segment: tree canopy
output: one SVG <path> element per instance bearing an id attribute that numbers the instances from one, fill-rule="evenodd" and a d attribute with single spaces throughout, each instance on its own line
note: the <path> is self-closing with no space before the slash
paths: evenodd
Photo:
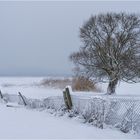
<path id="1" fill-rule="evenodd" d="M 83 25 L 80 29 L 80 37 L 82 42 L 82 46 L 78 52 L 71 54 L 70 58 L 74 63 L 80 67 L 81 71 L 81 75 L 94 78 L 96 81 L 103 82 L 109 82 L 107 93 L 111 94 L 115 93 L 116 86 L 119 81 L 132 82 L 140 82 L 140 16 L 135 14 L 117 13 L 105 13 L 107 14 L 102 14 L 91 16 L 89 20 L 83 24 Z"/>

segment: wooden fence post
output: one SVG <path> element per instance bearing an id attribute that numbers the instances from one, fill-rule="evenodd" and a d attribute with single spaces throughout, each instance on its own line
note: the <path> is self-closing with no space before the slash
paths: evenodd
<path id="1" fill-rule="evenodd" d="M 24 98 L 20 92 L 18 92 L 19 95 L 23 101 L 23 102 L 25 106 L 28 104 L 26 103 Z"/>
<path id="2" fill-rule="evenodd" d="M 72 106 L 72 101 L 69 89 L 70 88 L 66 87 L 66 94 L 68 102 L 69 107 L 71 110 Z"/>
<path id="3" fill-rule="evenodd" d="M 66 91 L 64 89 L 63 94 L 63 96 L 66 108 L 69 109 L 68 101 L 67 100 Z"/>
<path id="4" fill-rule="evenodd" d="M 66 90 L 64 92 L 63 90 L 63 95 L 65 104 L 68 110 L 70 110 L 72 107 L 72 102 L 69 89 L 68 87 L 64 89 Z"/>
<path id="5" fill-rule="evenodd" d="M 2 100 L 3 98 L 3 96 L 1 90 L 0 91 L 0 96 Z"/>

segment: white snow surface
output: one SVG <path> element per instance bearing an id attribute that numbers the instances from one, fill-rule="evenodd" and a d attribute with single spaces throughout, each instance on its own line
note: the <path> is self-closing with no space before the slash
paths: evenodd
<path id="1" fill-rule="evenodd" d="M 33 98 L 37 99 L 46 98 L 51 96 L 55 96 L 62 95 L 62 90 L 58 89 L 50 88 L 45 88 L 38 86 L 35 85 L 38 84 L 45 78 L 41 77 L 13 77 L 15 78 L 11 77 L 0 77 L 0 88 L 3 93 L 14 94 L 18 94 L 18 92 L 20 92 L 24 95 L 29 98 Z"/>
<path id="2" fill-rule="evenodd" d="M 44 111 L 40 111 L 28 109 L 22 107 L 6 107 L 6 105 L 2 104 L 0 104 L 0 112 L 1 116 L 0 117 L 1 121 L 0 128 L 0 139 L 9 139 L 14 138 L 14 139 L 18 138 L 19 139 L 27 138 L 29 139 L 33 138 L 42 139 L 42 138 L 47 139 L 55 138 L 56 139 L 70 139 L 68 138 L 77 139 L 89 139 L 87 138 L 98 139 L 100 138 L 105 139 L 129 139 L 140 138 L 140 136 L 129 134 L 125 134 L 114 129 L 113 130 L 108 128 L 104 129 L 103 130 L 87 124 L 80 123 L 77 118 L 70 119 L 67 117 L 62 117 L 54 116 Z M 36 84 L 40 83 L 44 78 L 45 77 L 34 77 L 36 78 L 30 77 L 1 77 L 0 80 L 0 89 L 3 93 L 14 94 L 18 94 L 18 92 L 20 92 L 28 98 L 32 98 L 37 99 L 45 98 L 53 96 L 62 96 L 62 90 L 60 89 L 48 88 L 36 86 Z M 117 88 L 117 94 L 119 94 L 114 96 L 128 97 L 126 96 L 132 97 L 136 97 L 140 95 L 140 84 L 129 84 L 123 83 L 118 87 Z M 101 95 L 105 93 L 105 90 L 106 84 L 102 85 L 103 93 L 83 92 L 72 92 L 74 95 L 85 98 L 89 98 L 96 95 L 100 94 Z"/>
<path id="3" fill-rule="evenodd" d="M 35 86 L 38 84 L 44 79 L 49 78 L 55 79 L 55 78 L 55 77 L 4 77 L 0 77 L 0 91 L 1 89 L 3 93 L 14 94 L 18 94 L 16 93 L 20 92 L 27 97 L 33 98 L 37 98 L 39 99 L 48 97 L 53 96 L 58 96 L 58 95 L 62 96 L 62 94 L 63 90 L 59 89 L 56 89 L 52 87 L 48 88 L 39 86 Z M 140 83 L 131 84 L 125 83 L 121 82 L 123 83 L 118 84 L 116 91 L 116 95 L 114 96 L 118 96 L 122 97 L 123 96 L 136 97 L 140 96 Z M 97 95 L 102 95 L 106 93 L 107 85 L 108 84 L 99 84 L 100 89 L 102 89 L 102 91 L 101 93 L 91 92 L 71 92 L 73 95 L 84 96 L 85 98 Z M 65 77 L 61 77 L 60 78 L 64 78 Z M 56 77 L 56 78 L 58 78 L 60 77 Z"/>
<path id="4" fill-rule="evenodd" d="M 0 107 L 0 111 L 1 117 L 0 116 L 1 121 L 0 130 L 0 139 L 53 139 L 87 139 L 92 138 L 96 139 L 100 138 L 105 139 L 115 139 L 119 138 L 123 139 L 138 138 L 138 136 L 129 134 L 125 134 L 121 132 L 115 130 L 107 129 L 99 129 L 94 127 L 87 124 L 83 124 L 75 120 L 64 117 L 61 117 L 53 116 L 50 114 L 43 111 L 41 112 L 35 110 L 31 110 L 23 108 L 19 108 L 5 107 L 5 105 L 1 105 Z"/>

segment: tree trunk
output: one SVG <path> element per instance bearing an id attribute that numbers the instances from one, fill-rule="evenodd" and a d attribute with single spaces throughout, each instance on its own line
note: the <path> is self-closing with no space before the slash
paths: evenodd
<path id="1" fill-rule="evenodd" d="M 109 85 L 108 83 L 107 93 L 108 95 L 112 95 L 115 94 L 116 84 L 117 86 L 118 80 L 116 77 L 114 80 L 110 80 Z"/>

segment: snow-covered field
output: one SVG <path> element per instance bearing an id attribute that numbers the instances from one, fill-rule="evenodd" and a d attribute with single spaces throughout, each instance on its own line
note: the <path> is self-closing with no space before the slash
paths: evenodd
<path id="1" fill-rule="evenodd" d="M 27 97 L 36 98 L 45 98 L 51 96 L 55 96 L 62 95 L 62 90 L 60 89 L 56 89 L 52 87 L 53 88 L 47 88 L 39 86 L 35 86 L 37 85 L 43 80 L 49 77 L 0 77 L 0 90 L 2 90 L 2 92 L 10 94 L 16 94 L 19 92 L 20 92 Z M 139 97 L 140 95 L 140 83 L 132 84 L 125 83 L 121 83 L 119 84 L 118 84 L 116 92 L 117 92 L 117 96 L 126 96 Z M 73 92 L 72 94 L 80 96 L 88 96 L 90 97 L 96 95 L 101 95 L 105 93 L 106 92 L 107 84 L 101 84 L 100 83 L 99 88 L 102 89 L 102 93 L 88 92 Z M 51 77 L 54 78 L 56 77 Z M 64 77 L 59 77 L 62 78 Z M 49 78 L 51 78 L 50 76 Z"/>
<path id="2" fill-rule="evenodd" d="M 0 88 L 3 93 L 14 94 L 18 94 L 18 92 L 20 92 L 27 97 L 32 98 L 38 99 L 45 98 L 51 96 L 63 95 L 62 94 L 62 90 L 58 89 L 51 88 L 47 88 L 36 86 L 45 78 L 41 77 L 15 77 L 17 78 L 9 77 L 3 77 L 1 78 L 0 79 Z"/>
<path id="3" fill-rule="evenodd" d="M 76 139 L 83 139 L 94 138 L 94 139 L 101 138 L 105 139 L 113 138 L 111 139 L 121 138 L 125 139 L 130 138 L 137 138 L 137 136 L 134 136 L 129 134 L 125 134 L 118 131 L 107 129 L 103 130 L 90 126 L 80 123 L 78 121 L 62 117 L 57 117 L 53 116 L 48 113 L 44 112 L 40 112 L 31 110 L 29 110 L 22 108 L 9 108 L 1 105 L 0 110 L 1 118 L 0 116 L 1 121 L 0 130 L 0 138 L 5 139 L 12 139 L 10 138 L 17 139 L 27 139 L 25 138 L 32 139 L 30 138 L 36 139 L 34 138 L 41 139 L 49 139 L 53 138 L 58 139 L 67 139 L 71 138 Z"/>
<path id="4" fill-rule="evenodd" d="M 2 104 L 0 106 L 1 121 L 0 130 L 0 138 L 19 138 L 17 139 L 27 138 L 31 139 L 32 138 L 36 138 L 40 139 L 42 138 L 46 139 L 53 138 L 62 139 L 66 139 L 70 138 L 77 139 L 77 138 L 82 139 L 92 138 L 96 139 L 100 138 L 107 139 L 117 139 L 140 138 L 140 136 L 135 135 L 131 134 L 125 134 L 117 130 L 113 129 L 113 130 L 108 128 L 103 130 L 90 125 L 81 123 L 79 122 L 80 120 L 75 118 L 71 119 L 68 118 L 64 116 L 62 117 L 55 116 L 50 114 L 46 111 L 40 111 L 28 109 L 22 108 L 24 107 L 16 108 L 6 107 L 6 105 Z M 38 99 L 45 98 L 52 96 L 58 96 L 58 95 L 62 96 L 62 90 L 58 89 L 41 87 L 37 86 L 40 81 L 44 79 L 43 77 L 35 78 L 29 77 L 23 78 L 15 78 L 3 77 L 1 78 L 0 79 L 0 88 L 2 92 L 3 93 L 14 94 L 18 94 L 18 92 L 20 92 L 27 97 Z M 131 85 L 123 83 L 118 87 L 117 92 L 119 95 L 124 97 L 129 94 L 129 97 L 139 97 L 140 93 L 140 84 Z M 89 97 L 93 96 L 99 93 L 93 93 L 78 92 L 74 93 L 71 93 L 78 96 Z M 106 84 L 101 87 L 105 90 Z"/>

